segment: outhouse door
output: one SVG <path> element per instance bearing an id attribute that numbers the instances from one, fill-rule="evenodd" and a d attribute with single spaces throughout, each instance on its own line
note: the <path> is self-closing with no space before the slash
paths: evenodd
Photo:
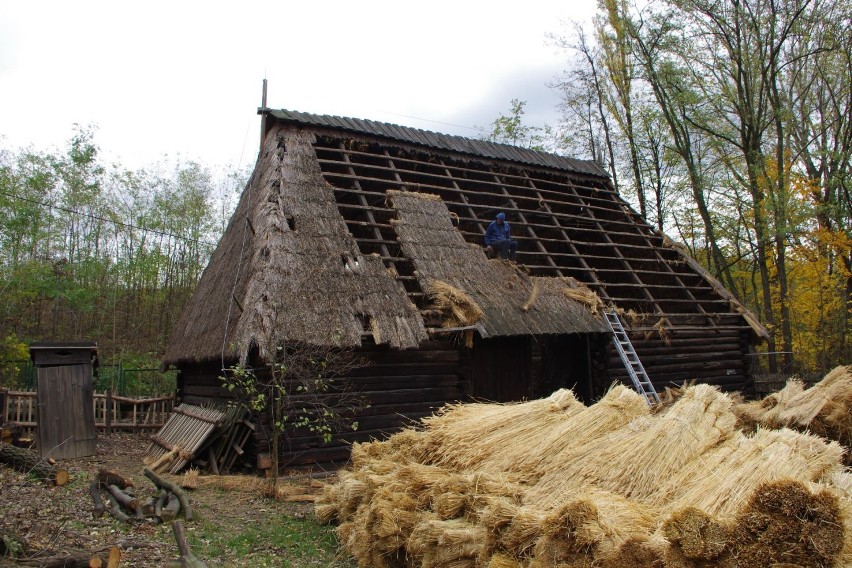
<path id="1" fill-rule="evenodd" d="M 85 457 L 96 454 L 96 434 L 93 403 L 93 367 L 96 361 L 96 347 L 92 344 L 42 342 L 31 345 L 31 356 L 37 369 L 38 420 L 37 425 L 39 448 L 42 457 L 58 459 Z"/>

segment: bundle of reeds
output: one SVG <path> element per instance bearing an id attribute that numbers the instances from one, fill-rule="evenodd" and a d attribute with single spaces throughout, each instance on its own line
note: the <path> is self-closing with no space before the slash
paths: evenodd
<path id="1" fill-rule="evenodd" d="M 758 424 L 775 428 L 790 427 L 809 431 L 839 442 L 848 448 L 852 445 L 852 366 L 841 366 L 832 370 L 820 381 L 807 390 L 798 379 L 791 379 L 782 390 L 772 394 L 759 401 L 737 405 L 735 411 L 744 425 Z"/>
<path id="2" fill-rule="evenodd" d="M 596 293 L 590 289 L 584 286 L 579 286 L 577 287 L 566 287 L 562 289 L 562 293 L 568 298 L 586 305 L 592 314 L 598 314 L 604 307 L 604 303 Z"/>
<path id="3" fill-rule="evenodd" d="M 724 443 L 697 458 L 662 484 L 651 498 L 651 502 L 661 507 L 665 513 L 695 507 L 711 515 L 728 518 L 736 514 L 760 486 L 768 482 L 790 479 L 805 483 L 830 477 L 839 467 L 843 450 L 834 442 L 828 443 L 816 437 L 787 429 L 777 430 L 760 429 L 752 435 L 737 433 Z"/>
<path id="4" fill-rule="evenodd" d="M 433 279 L 426 285 L 425 290 L 432 303 L 432 308 L 442 313 L 442 327 L 462 327 L 472 325 L 479 321 L 483 314 L 482 310 L 472 298 L 465 292 L 445 282 Z"/>
<path id="5" fill-rule="evenodd" d="M 694 458 L 714 447 L 734 432 L 735 418 L 730 410 L 731 402 L 727 396 L 707 385 L 699 385 L 690 389 L 663 414 L 638 417 L 606 436 L 587 440 L 579 450 L 560 454 L 559 462 L 551 463 L 551 470 L 543 473 L 542 478 L 531 491 L 535 499 L 546 499 L 557 492 L 567 478 L 574 484 L 590 484 L 630 498 L 647 499 L 667 480 Z"/>
<path id="6" fill-rule="evenodd" d="M 569 416 L 585 408 L 573 395 L 570 390 L 562 389 L 547 398 L 525 403 L 499 404 L 461 404 L 445 407 L 439 414 L 423 420 L 425 435 L 415 451 L 425 461 L 459 471 L 479 471 L 507 473 L 524 469 L 534 455 L 526 451 L 525 442 L 540 437 L 543 432 L 547 432 Z"/>
<path id="7" fill-rule="evenodd" d="M 622 385 L 615 385 L 595 404 L 565 416 L 555 425 L 523 441 L 525 452 L 529 457 L 524 462 L 524 468 L 519 472 L 525 482 L 532 484 L 538 483 L 543 476 L 562 467 L 563 463 L 578 459 L 578 455 L 586 451 L 587 444 L 606 437 L 636 418 L 650 415 L 649 408 L 644 399 L 637 392 Z M 550 490 L 543 487 L 541 491 L 545 494 Z"/>
<path id="8" fill-rule="evenodd" d="M 361 566 L 492 567 L 634 567 L 765 566 L 767 561 L 805 566 L 842 566 L 852 560 L 852 475 L 840 466 L 842 448 L 817 437 L 787 429 L 736 432 L 731 398 L 705 385 L 685 388 L 671 405 L 652 415 L 639 395 L 619 386 L 587 409 L 562 392 L 543 400 L 510 405 L 478 404 L 452 406 L 422 423 L 423 430 L 356 447 L 352 467 L 317 500 L 317 517 L 339 521 L 338 537 Z"/>
<path id="9" fill-rule="evenodd" d="M 745 568 L 785 565 L 807 567 L 835 566 L 844 545 L 844 525 L 837 497 L 828 491 L 813 493 L 802 483 L 790 479 L 761 485 L 754 493 L 746 506 L 738 515 L 733 525 L 729 548 L 732 561 L 727 564 Z"/>

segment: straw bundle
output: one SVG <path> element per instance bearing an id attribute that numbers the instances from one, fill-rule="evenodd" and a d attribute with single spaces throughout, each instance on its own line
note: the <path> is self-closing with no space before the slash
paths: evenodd
<path id="1" fill-rule="evenodd" d="M 715 560 L 723 553 L 730 538 L 730 529 L 700 509 L 693 507 L 688 507 L 672 514 L 664 523 L 661 529 L 662 534 L 668 539 L 672 546 L 678 548 L 684 558 L 692 560 Z"/>
<path id="2" fill-rule="evenodd" d="M 664 566 L 671 568 L 762 566 L 783 562 L 803 566 L 852 565 L 852 474 L 840 467 L 840 445 L 789 429 L 771 430 L 760 428 L 749 434 L 736 431 L 731 398 L 705 385 L 684 388 L 671 405 L 652 414 L 640 396 L 623 387 L 613 388 L 599 403 L 585 408 L 567 391 L 529 403 L 455 405 L 424 421 L 422 431 L 400 433 L 387 441 L 356 445 L 352 470 L 341 473 L 336 485 L 325 488 L 316 505 L 318 518 L 338 520 L 340 540 L 361 566 L 489 567 L 535 568 Z"/>
<path id="3" fill-rule="evenodd" d="M 423 443 L 417 448 L 420 455 L 430 462 L 458 471 L 485 471 L 501 473 L 522 470 L 533 455 L 525 451 L 525 444 L 540 437 L 542 432 L 547 432 L 568 416 L 585 408 L 570 391 L 562 389 L 548 398 L 525 403 L 503 404 L 462 404 L 445 407 L 438 415 L 423 420 L 427 433 Z"/>
<path id="4" fill-rule="evenodd" d="M 524 565 L 517 559 L 504 553 L 496 552 L 491 557 L 485 568 L 523 568 Z"/>
<path id="5" fill-rule="evenodd" d="M 457 288 L 445 282 L 438 280 L 432 280 L 425 286 L 425 291 L 432 301 L 432 307 L 440 312 L 443 316 L 442 327 L 462 327 L 472 325 L 479 321 L 483 314 L 482 310 L 468 294 Z"/>
<path id="6" fill-rule="evenodd" d="M 808 430 L 822 436 L 835 440 L 848 447 L 852 444 L 852 366 L 841 366 L 834 369 L 821 380 L 807 390 L 800 381 L 795 379 L 788 381 L 784 389 L 768 396 L 761 401 L 738 405 L 736 411 L 743 424 L 760 424 L 771 427 L 792 427 L 803 430 Z"/>
<path id="7" fill-rule="evenodd" d="M 627 497 L 647 499 L 667 480 L 693 459 L 734 433 L 735 418 L 730 410 L 731 402 L 729 398 L 708 385 L 699 385 L 690 389 L 663 414 L 637 419 L 607 436 L 589 440 L 585 443 L 581 452 L 573 452 L 560 456 L 562 463 L 543 475 L 533 492 L 541 498 L 551 493 L 568 479 L 575 485 L 591 484 Z"/>
<path id="8" fill-rule="evenodd" d="M 409 540 L 409 553 L 415 558 L 422 560 L 420 565 L 424 568 L 473 567 L 477 565 L 478 561 L 487 557 L 490 543 L 487 532 L 484 527 L 477 526 L 461 519 L 445 520 L 428 519 L 418 524 L 413 531 Z"/>
<path id="9" fill-rule="evenodd" d="M 669 513 L 694 506 L 709 514 L 724 518 L 731 517 L 739 511 L 762 484 L 785 479 L 812 482 L 831 475 L 839 466 L 843 450 L 835 443 L 826 443 L 819 438 L 787 429 L 779 430 L 761 430 L 750 436 L 738 433 L 725 443 L 696 459 L 671 477 L 653 496 L 652 501 Z"/>
<path id="10" fill-rule="evenodd" d="M 737 566 L 742 568 L 761 567 L 781 564 L 810 567 L 834 566 L 844 546 L 843 520 L 837 498 L 827 490 L 814 494 L 798 481 L 784 480 L 763 485 L 755 492 L 745 509 L 737 517 L 730 542 L 731 554 Z"/>
<path id="11" fill-rule="evenodd" d="M 602 558 L 595 564 L 605 568 L 663 568 L 669 549 L 668 544 L 665 540 L 642 535 L 633 537 L 620 546 L 618 550 L 612 554 Z"/>
<path id="12" fill-rule="evenodd" d="M 579 286 L 577 287 L 566 287 L 562 289 L 562 293 L 569 299 L 580 302 L 588 307 L 592 314 L 597 314 L 604 308 L 604 304 L 600 297 L 595 292 L 588 288 Z"/>
<path id="13" fill-rule="evenodd" d="M 199 484 L 199 470 L 195 468 L 191 468 L 184 473 L 182 480 L 180 484 L 183 488 L 188 489 L 194 489 L 198 488 Z"/>
<path id="14" fill-rule="evenodd" d="M 649 407 L 643 398 L 633 390 L 621 385 L 616 385 L 608 391 L 598 403 L 567 416 L 561 421 L 528 442 L 525 446 L 530 457 L 526 462 L 524 481 L 531 483 L 538 483 L 545 474 L 562 469 L 565 462 L 573 461 L 578 453 L 582 452 L 589 441 L 606 437 L 612 432 L 622 427 L 635 418 L 649 415 Z M 555 494 L 550 487 L 542 487 L 543 494 Z"/>

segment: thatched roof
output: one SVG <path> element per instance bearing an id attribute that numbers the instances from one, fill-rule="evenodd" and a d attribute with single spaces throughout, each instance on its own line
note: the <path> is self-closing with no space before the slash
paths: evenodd
<path id="1" fill-rule="evenodd" d="M 403 141 L 434 149 L 447 150 L 452 152 L 553 168 L 583 174 L 602 177 L 609 177 L 608 172 L 595 162 L 570 158 L 520 147 L 457 136 L 438 133 L 410 127 L 405 127 L 377 121 L 346 117 L 313 114 L 283 109 L 279 110 L 261 109 L 260 113 L 266 113 L 278 120 L 317 127 L 325 127 L 376 136 L 398 141 Z"/>
<path id="2" fill-rule="evenodd" d="M 239 357 L 244 358 L 254 345 L 265 360 L 270 360 L 270 349 L 284 341 L 300 341 L 313 344 L 343 347 L 360 346 L 363 333 L 372 334 L 377 344 L 387 343 L 396 348 L 413 348 L 427 337 L 419 312 L 376 255 L 362 255 L 336 207 L 332 188 L 323 179 L 311 146 L 311 135 L 290 130 L 269 138 L 254 175 L 245 191 L 232 220 L 173 333 L 165 359 L 166 363 Z"/>
<path id="3" fill-rule="evenodd" d="M 430 310 L 430 291 L 439 282 L 469 299 L 475 325 L 482 336 L 602 332 L 604 327 L 592 315 L 602 303 L 638 315 L 630 324 L 631 333 L 664 333 L 695 334 L 711 330 L 731 342 L 743 332 L 765 337 L 765 328 L 708 274 L 633 211 L 614 190 L 605 171 L 593 163 L 518 148 L 364 120 L 264 109 L 264 140 L 256 169 L 195 293 L 173 331 L 164 363 L 243 358 L 255 345 L 265 357 L 276 342 L 291 340 L 353 348 L 368 337 L 397 349 L 415 348 L 429 337 L 426 328 L 436 325 Z M 499 260 L 487 260 L 482 253 L 482 236 L 497 211 L 505 211 L 519 245 L 517 267 Z"/>
<path id="4" fill-rule="evenodd" d="M 568 284 L 561 278 L 531 277 L 519 270 L 516 264 L 498 259 L 487 259 L 481 247 L 468 244 L 454 226 L 446 205 L 435 195 L 412 192 L 388 191 L 389 200 L 398 217 L 395 227 L 404 254 L 413 261 L 418 281 L 428 291 L 431 283 L 437 281 L 446 283 L 468 294 L 482 311 L 482 317 L 477 326 L 482 336 L 603 332 L 607 330 L 601 320 L 593 316 L 586 306 L 567 297 L 562 291 Z"/>

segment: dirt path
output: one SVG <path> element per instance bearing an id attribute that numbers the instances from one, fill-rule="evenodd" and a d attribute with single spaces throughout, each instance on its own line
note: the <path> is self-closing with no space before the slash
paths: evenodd
<path id="1" fill-rule="evenodd" d="M 122 551 L 121 566 L 164 566 L 179 556 L 170 525 L 156 525 L 149 522 L 126 524 L 114 520 L 108 515 L 96 520 L 91 516 L 92 502 L 87 488 L 100 467 L 114 470 L 134 480 L 138 497 L 147 497 L 156 494 L 155 486 L 141 473 L 144 466 L 142 459 L 148 444 L 143 437 L 125 434 L 115 434 L 109 438 L 99 437 L 96 456 L 64 461 L 60 464 L 69 470 L 71 481 L 63 487 L 52 487 L 0 464 L 0 535 L 14 535 L 15 542 L 25 544 L 27 551 L 21 550 L 19 556 L 42 557 L 78 551 L 93 551 L 117 545 Z M 194 553 L 212 566 L 351 566 L 348 561 L 337 558 L 337 549 L 333 528 L 317 525 L 310 502 L 275 501 L 262 495 L 256 486 L 257 478 L 245 477 L 223 487 L 218 479 L 213 483 L 202 484 L 189 495 L 197 519 L 185 523 L 188 539 Z M 293 494 L 305 494 L 318 491 L 308 479 L 289 481 Z M 20 566 L 20 562 L 6 557 L 0 559 L 0 566 Z M 181 476 L 169 478 L 179 483 Z"/>

